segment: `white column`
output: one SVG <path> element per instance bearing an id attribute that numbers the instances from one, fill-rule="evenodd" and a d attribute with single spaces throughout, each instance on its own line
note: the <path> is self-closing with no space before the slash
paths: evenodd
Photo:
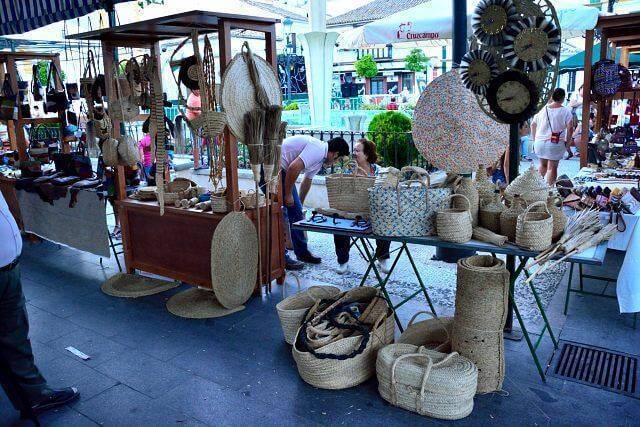
<path id="1" fill-rule="evenodd" d="M 311 31 L 307 33 L 299 35 L 304 51 L 305 65 L 311 117 L 311 125 L 315 127 L 330 125 L 330 105 L 332 89 L 333 55 L 338 32 L 326 32 L 326 0 L 310 0 L 310 9 Z"/>

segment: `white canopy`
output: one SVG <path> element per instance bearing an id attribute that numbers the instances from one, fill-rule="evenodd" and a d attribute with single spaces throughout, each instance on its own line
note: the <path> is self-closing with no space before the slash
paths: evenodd
<path id="1" fill-rule="evenodd" d="M 357 48 L 370 45 L 420 41 L 434 41 L 452 39 L 452 0 L 432 0 L 414 7 L 342 33 L 338 39 L 338 43 L 341 48 Z M 599 10 L 595 8 L 577 5 L 568 7 L 560 6 L 556 8 L 562 32 L 563 38 L 582 36 L 586 30 L 594 28 L 598 20 Z M 468 34 L 472 34 L 471 29 L 471 16 L 478 1 L 471 0 L 468 4 Z"/>

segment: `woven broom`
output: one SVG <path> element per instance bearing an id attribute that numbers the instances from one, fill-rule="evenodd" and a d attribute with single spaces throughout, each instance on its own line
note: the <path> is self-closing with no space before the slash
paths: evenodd
<path id="1" fill-rule="evenodd" d="M 259 188 L 261 167 L 264 160 L 263 138 L 265 113 L 263 109 L 256 108 L 244 114 L 244 129 L 245 143 L 248 147 L 251 167 L 255 185 L 255 215 L 256 219 L 258 236 L 262 236 L 261 231 L 260 218 Z M 258 253 L 259 269 L 259 281 L 262 286 L 262 255 L 260 239 L 259 237 Z"/>
<path id="2" fill-rule="evenodd" d="M 267 242 L 269 249 L 271 246 L 272 235 L 271 214 L 271 193 L 268 189 L 273 175 L 275 161 L 276 147 L 278 144 L 280 129 L 282 111 L 282 107 L 278 105 L 271 105 L 266 108 L 263 139 L 264 159 L 263 171 L 266 191 L 266 230 Z M 271 281 L 271 249 L 267 250 L 267 284 L 270 291 Z"/>

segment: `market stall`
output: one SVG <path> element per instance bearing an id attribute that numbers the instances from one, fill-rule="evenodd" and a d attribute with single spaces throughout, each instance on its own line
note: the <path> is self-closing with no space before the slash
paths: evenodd
<path id="1" fill-rule="evenodd" d="M 131 273 L 137 270 L 158 274 L 196 286 L 212 288 L 212 236 L 220 223 L 227 214 L 185 207 L 181 208 L 167 204 L 138 200 L 126 196 L 123 166 L 117 166 L 117 209 L 121 223 L 126 269 Z M 199 36 L 215 33 L 218 39 L 220 76 L 223 75 L 232 58 L 231 45 L 231 29 L 251 30 L 264 34 L 266 57 L 267 63 L 274 67 L 276 63 L 275 42 L 275 20 L 263 18 L 207 12 L 195 11 L 75 35 L 71 38 L 83 40 L 96 40 L 101 42 L 104 61 L 104 70 L 114 70 L 114 56 L 119 48 L 136 48 L 148 51 L 150 60 L 156 62 L 158 74 L 162 63 L 160 41 L 192 37 L 194 30 Z M 272 261 L 262 263 L 263 268 L 256 282 L 256 291 L 260 290 L 259 285 L 275 278 L 280 284 L 284 279 L 284 234 L 282 230 L 282 213 L 276 197 L 271 204 L 246 210 L 246 215 L 258 225 L 263 225 L 260 237 L 262 259 Z M 235 139 L 227 127 L 224 137 L 224 177 L 226 189 L 225 198 L 230 210 L 237 212 L 241 210 L 240 193 L 238 186 L 237 146 Z M 106 90 L 108 99 L 116 99 L 119 95 L 114 83 L 108 79 Z M 121 119 L 114 118 L 114 138 L 121 136 L 120 127 Z M 154 87 L 155 93 L 162 93 L 161 87 Z"/>

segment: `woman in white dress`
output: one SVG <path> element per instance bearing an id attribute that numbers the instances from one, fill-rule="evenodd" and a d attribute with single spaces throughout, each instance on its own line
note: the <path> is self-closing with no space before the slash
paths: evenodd
<path id="1" fill-rule="evenodd" d="M 531 127 L 531 134 L 534 141 L 534 150 L 539 160 L 539 171 L 542 176 L 545 177 L 549 185 L 554 185 L 557 178 L 557 172 L 559 161 L 563 159 L 564 154 L 567 149 L 567 144 L 572 141 L 573 125 L 573 121 L 571 110 L 563 105 L 566 95 L 564 89 L 558 88 L 554 90 L 551 98 L 551 102 L 535 115 Z"/>

